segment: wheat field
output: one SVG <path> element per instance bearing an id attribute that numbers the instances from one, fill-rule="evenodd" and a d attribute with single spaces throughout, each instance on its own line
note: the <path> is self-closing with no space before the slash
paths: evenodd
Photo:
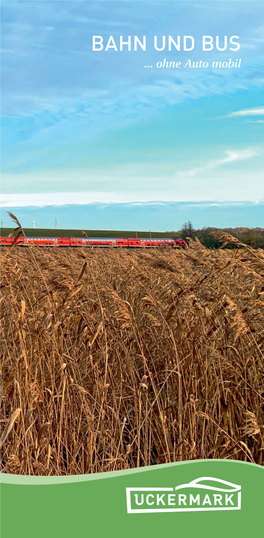
<path id="1" fill-rule="evenodd" d="M 187 250 L 118 250 L 41 248 L 37 247 L 2 249 L 2 291 L 1 308 L 2 358 L 1 440 L 3 472 L 30 475 L 56 475 L 94 473 L 193 459 L 226 458 L 264 464 L 264 253 L 241 245 L 236 239 L 233 250 L 208 251 L 196 240 L 190 242 Z M 234 241 L 226 234 L 222 241 Z"/>

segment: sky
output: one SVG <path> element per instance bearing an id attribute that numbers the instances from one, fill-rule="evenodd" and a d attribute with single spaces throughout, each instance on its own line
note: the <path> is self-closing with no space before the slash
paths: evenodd
<path id="1" fill-rule="evenodd" d="M 194 226 L 264 226 L 264 164 L 264 108 L 263 89 L 264 13 L 262 1 L 126 1 L 53 0 L 1 1 L 1 49 L 2 63 L 1 220 L 8 226 L 7 209 L 24 215 L 25 228 L 34 217 L 37 226 L 52 227 L 54 213 L 63 227 L 73 227 L 78 218 L 78 227 L 111 228 L 110 221 L 124 229 L 137 228 L 175 229 L 187 220 L 194 221 Z M 93 35 L 102 36 L 104 48 L 112 35 L 118 48 L 121 34 L 126 42 L 129 36 L 146 37 L 147 50 L 110 50 L 92 51 Z M 181 37 L 181 51 L 175 49 L 158 51 L 153 47 L 155 35 L 161 44 L 162 36 Z M 241 68 L 212 68 L 212 62 L 230 62 L 240 61 Z M 193 36 L 195 45 L 192 51 L 183 51 L 183 36 Z M 213 51 L 202 51 L 203 35 L 213 37 Z M 240 50 L 229 50 L 231 36 L 239 36 Z M 165 61 L 182 62 L 179 68 L 158 68 Z M 216 51 L 216 35 L 222 48 L 225 36 L 229 37 L 226 51 Z M 188 67 L 188 61 L 193 65 L 208 61 L 208 67 Z M 171 206 L 178 209 L 172 213 Z"/>

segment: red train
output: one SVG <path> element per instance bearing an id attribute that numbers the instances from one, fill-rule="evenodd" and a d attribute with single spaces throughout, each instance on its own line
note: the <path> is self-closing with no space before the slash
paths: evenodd
<path id="1" fill-rule="evenodd" d="M 31 245 L 47 247 L 98 247 L 105 248 L 109 247 L 138 248 L 168 247 L 179 248 L 183 248 L 187 246 L 185 241 L 181 239 L 161 238 L 144 239 L 132 238 L 81 238 L 65 237 L 61 238 L 41 237 L 30 237 L 26 238 L 20 236 L 16 242 L 17 246 L 25 247 Z M 0 246 L 11 246 L 14 241 L 14 237 L 0 237 Z"/>

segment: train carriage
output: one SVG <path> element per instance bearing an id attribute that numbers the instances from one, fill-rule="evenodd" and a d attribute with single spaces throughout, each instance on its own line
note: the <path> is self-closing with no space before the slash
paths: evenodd
<path id="1" fill-rule="evenodd" d="M 0 246 L 10 246 L 14 243 L 18 246 L 60 247 L 70 247 L 77 248 L 75 247 L 96 248 L 107 248 L 111 247 L 116 248 L 165 248 L 169 247 L 178 248 L 185 248 L 187 245 L 183 239 L 161 238 L 151 238 L 147 239 L 131 238 L 88 238 L 58 237 L 54 238 L 48 237 L 20 237 L 16 239 L 13 237 L 0 237 Z"/>

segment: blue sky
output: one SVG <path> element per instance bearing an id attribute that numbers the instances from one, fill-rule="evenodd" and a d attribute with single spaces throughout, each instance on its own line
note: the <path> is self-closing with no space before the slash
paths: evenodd
<path id="1" fill-rule="evenodd" d="M 107 228 L 108 212 L 102 211 L 106 204 L 115 203 L 117 212 L 122 204 L 132 204 L 124 219 L 127 229 L 135 219 L 135 201 L 145 206 L 144 227 L 147 228 L 146 214 L 152 219 L 149 202 L 201 203 L 205 214 L 206 202 L 224 203 L 222 225 L 229 225 L 227 206 L 231 217 L 235 202 L 251 208 L 245 220 L 253 225 L 252 203 L 261 206 L 264 201 L 264 135 L 263 68 L 264 30 L 263 2 L 259 1 L 140 1 L 22 1 L 2 1 L 2 208 L 11 209 L 22 207 L 26 216 L 26 208 L 37 207 L 66 206 L 70 227 L 76 215 L 76 205 L 96 204 L 98 224 Z M 120 36 L 147 36 L 147 51 L 92 51 L 92 35 L 102 35 L 105 44 L 111 34 L 118 44 Z M 194 51 L 156 51 L 153 46 L 153 36 L 192 36 L 196 39 Z M 239 36 L 240 51 L 202 51 L 201 42 L 202 35 Z M 212 61 L 224 61 L 241 59 L 241 69 L 212 69 Z M 181 69 L 157 69 L 156 63 L 165 60 L 182 62 Z M 189 58 L 192 62 L 209 61 L 208 69 L 183 68 Z M 156 211 L 156 229 L 167 228 L 163 211 Z M 209 210 L 204 222 L 215 216 Z M 236 225 L 243 225 L 240 215 Z"/>

